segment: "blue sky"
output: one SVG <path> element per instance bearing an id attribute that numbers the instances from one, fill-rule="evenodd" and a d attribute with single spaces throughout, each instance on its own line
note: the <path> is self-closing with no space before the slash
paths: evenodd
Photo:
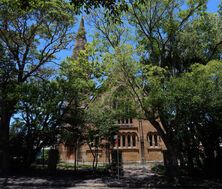
<path id="1" fill-rule="evenodd" d="M 208 3 L 208 11 L 211 12 L 217 12 L 219 3 L 220 3 L 220 0 L 209 0 Z"/>
<path id="2" fill-rule="evenodd" d="M 59 62 L 63 60 L 67 57 L 72 55 L 72 53 L 74 46 L 74 40 L 70 45 L 70 49 L 64 50 L 61 52 L 57 54 L 58 61 L 57 59 L 58 63 Z M 217 12 L 218 8 L 218 6 L 221 0 L 208 0 L 208 4 L 207 7 L 208 11 L 214 13 L 212 12 Z M 91 39 L 92 38 L 88 35 L 92 34 L 93 30 L 93 28 L 89 28 L 91 27 L 85 22 L 85 25 L 87 33 L 87 40 L 90 41 Z M 81 17 L 79 16 L 74 28 L 73 27 L 74 32 L 77 32 L 79 26 L 79 22 Z"/>

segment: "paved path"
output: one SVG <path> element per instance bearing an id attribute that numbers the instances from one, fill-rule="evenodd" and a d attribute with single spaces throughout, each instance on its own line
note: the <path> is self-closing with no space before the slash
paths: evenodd
<path id="1" fill-rule="evenodd" d="M 124 176 L 119 178 L 100 176 L 96 177 L 90 174 L 90 175 L 83 177 L 76 175 L 65 175 L 46 177 L 48 176 L 11 176 L 7 178 L 0 177 L 0 189 L 45 189 L 56 189 L 60 188 L 67 189 L 91 189 L 95 188 L 99 189 L 103 189 L 111 187 L 112 189 L 129 188 L 160 188 L 165 189 L 174 188 L 183 188 L 177 184 L 169 184 L 164 178 L 151 173 L 148 169 L 144 168 L 128 168 L 124 170 Z M 183 183 L 184 188 L 201 188 L 208 189 L 206 188 L 217 189 L 222 188 L 222 182 L 218 182 L 206 180 L 202 180 L 196 181 L 192 177 L 188 181 Z"/>
<path id="2" fill-rule="evenodd" d="M 81 189 L 81 188 L 85 189 L 98 188 L 102 189 L 107 187 L 118 188 L 134 187 L 139 188 L 140 186 L 143 188 L 142 186 L 148 182 L 146 181 L 154 180 L 154 179 L 150 177 L 156 176 L 155 175 L 149 172 L 148 169 L 144 168 L 126 168 L 124 171 L 124 176 L 119 178 L 118 180 L 118 177 L 100 177 L 94 178 L 96 177 L 89 178 L 91 177 L 81 178 L 74 178 L 72 174 L 72 176 L 54 177 L 44 177 L 36 176 L 38 177 L 26 176 L 13 176 L 6 178 L 0 178 L 0 188 L 4 186 L 5 186 L 4 189 L 17 189 L 23 188 L 27 189 L 44 188 L 64 188 L 71 189 L 72 187 Z"/>

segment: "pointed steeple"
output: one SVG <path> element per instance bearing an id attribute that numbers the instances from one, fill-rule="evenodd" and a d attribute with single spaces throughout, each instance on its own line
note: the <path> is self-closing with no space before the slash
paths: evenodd
<path id="1" fill-rule="evenodd" d="M 75 46 L 73 50 L 73 53 L 72 58 L 76 60 L 78 57 L 78 55 L 80 51 L 85 49 L 85 46 L 87 42 L 86 39 L 86 33 L 84 24 L 84 20 L 82 16 L 80 23 L 80 25 L 78 31 L 78 32 L 75 39 L 76 39 Z"/>

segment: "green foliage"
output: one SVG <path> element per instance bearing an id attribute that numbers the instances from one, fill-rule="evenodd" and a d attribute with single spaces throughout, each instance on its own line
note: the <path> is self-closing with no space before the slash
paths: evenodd
<path id="1" fill-rule="evenodd" d="M 154 64 L 165 68 L 167 66 L 172 75 L 187 71 L 190 65 L 197 62 L 205 64 L 209 61 L 216 58 L 216 59 L 220 58 L 221 40 L 221 23 L 220 25 L 221 20 L 219 15 L 215 13 L 207 13 L 206 8 L 207 3 L 205 0 L 193 1 L 180 1 L 176 0 L 162 1 L 157 0 L 155 1 L 146 1 L 143 3 L 131 3 L 130 10 L 128 16 L 131 24 L 135 26 L 137 31 L 137 39 L 138 45 L 142 45 L 144 48 L 144 56 L 140 59 L 146 64 Z"/>
<path id="2" fill-rule="evenodd" d="M 81 12 L 81 10 L 83 10 L 88 13 L 89 13 L 90 10 L 94 8 L 95 9 L 101 7 L 105 8 L 107 16 L 114 18 L 112 19 L 116 19 L 116 17 L 118 17 L 121 11 L 126 11 L 128 10 L 128 6 L 126 1 L 124 0 L 88 0 L 70 0 L 71 2 L 74 6 L 77 12 Z"/>
<path id="3" fill-rule="evenodd" d="M 150 89 L 149 95 L 146 99 L 146 107 L 152 109 L 156 115 L 159 115 L 162 123 L 167 125 L 167 131 L 175 145 L 179 153 L 183 154 L 181 160 L 184 164 L 181 166 L 187 166 L 191 169 L 195 167 L 206 166 L 209 172 L 213 166 L 215 169 L 216 161 L 218 166 L 220 166 L 219 159 L 221 156 L 220 143 L 222 134 L 221 129 L 222 102 L 221 100 L 222 90 L 221 86 L 222 78 L 222 74 L 221 69 L 222 65 L 221 61 L 211 61 L 206 65 L 194 64 L 191 71 L 183 74 L 179 77 L 171 77 L 170 79 L 166 79 L 161 83 L 155 83 L 156 87 Z M 202 149 L 200 148 L 200 144 L 202 145 Z"/>
<path id="4" fill-rule="evenodd" d="M 87 112 L 86 118 L 87 128 L 85 134 L 85 139 L 89 147 L 93 157 L 93 169 L 97 168 L 99 148 L 103 148 L 109 151 L 113 148 L 114 142 L 114 136 L 118 131 L 118 127 L 115 123 L 116 121 L 114 117 L 114 113 L 112 107 L 109 102 L 106 97 L 108 97 L 104 93 L 103 96 L 98 97 L 94 102 L 90 104 L 88 109 Z"/>
<path id="5" fill-rule="evenodd" d="M 102 20 L 97 20 L 96 24 L 99 34 L 95 35 L 101 39 L 98 42 L 104 45 L 107 52 L 102 55 L 102 60 L 106 67 L 107 78 L 106 83 L 110 92 L 118 90 L 126 92 L 129 97 L 121 100 L 126 101 L 134 101 L 133 106 L 141 117 L 146 117 L 153 125 L 164 141 L 169 153 L 168 160 L 170 168 L 177 167 L 177 159 L 180 158 L 181 162 L 181 166 L 186 166 L 192 169 L 195 165 L 200 167 L 209 163 L 208 159 L 215 160 L 221 158 L 221 151 L 219 146 L 221 139 L 220 121 L 221 113 L 221 101 L 219 96 L 221 96 L 220 77 L 221 62 L 214 61 L 208 62 L 215 59 L 221 59 L 221 24 L 220 13 L 208 13 L 206 9 L 207 1 L 205 0 L 190 1 L 168 0 L 164 1 L 160 0 L 148 1 L 129 1 L 129 10 L 126 14 L 122 14 L 120 17 L 127 20 L 132 33 L 136 30 L 135 34 L 136 38 L 133 45 L 137 44 L 137 48 L 124 44 L 121 35 L 114 35 L 113 30 L 118 31 L 124 30 L 123 25 L 110 22 L 107 24 Z M 115 43 L 115 36 L 119 37 L 118 43 Z M 121 99 L 122 95 L 121 92 L 117 99 Z M 200 144 L 204 146 L 202 150 Z M 215 151 L 218 155 L 213 155 Z"/>
<path id="6" fill-rule="evenodd" d="M 136 117 L 148 119 L 155 127 L 163 139 L 172 157 L 179 158 L 184 166 L 193 167 L 203 165 L 210 166 L 209 162 L 218 162 L 222 156 L 221 148 L 222 84 L 221 62 L 212 59 L 221 59 L 222 42 L 221 29 L 221 13 L 208 13 L 206 10 L 207 0 L 183 1 L 178 0 L 118 1 L 79 1 L 71 0 L 72 4 L 64 0 L 40 1 L 3 0 L 0 6 L 0 119 L 0 129 L 1 147 L 8 143 L 7 139 L 10 120 L 14 113 L 18 114 L 10 129 L 11 135 L 10 148 L 21 146 L 21 151 L 15 153 L 26 156 L 27 162 L 31 162 L 34 156 L 43 146 L 57 144 L 58 134 L 63 142 L 76 147 L 82 139 L 86 139 L 90 147 L 103 147 L 102 139 L 107 140 L 110 146 L 118 129 L 115 124 L 116 119 Z M 74 23 L 74 14 L 84 10 L 89 11 L 93 8 L 103 7 L 102 12 L 91 14 L 93 22 L 97 29 L 95 36 L 95 41 L 86 45 L 84 50 L 80 51 L 77 59 L 67 58 L 61 65 L 61 69 L 55 74 L 54 70 L 47 67 L 55 58 L 56 53 L 67 47 L 72 38 L 70 31 Z M 136 35 L 133 45 L 129 45 L 131 38 L 127 38 L 130 32 Z M 127 19 L 124 24 L 121 19 Z M 106 17 L 111 14 L 114 18 Z"/>
<path id="7" fill-rule="evenodd" d="M 58 144 L 59 141 L 73 146 L 80 145 L 82 138 L 83 140 L 84 126 L 86 122 L 85 115 L 86 108 L 94 94 L 95 89 L 93 70 L 96 69 L 94 64 L 90 64 L 87 57 L 90 52 L 86 46 L 86 50 L 81 52 L 77 60 L 68 59 L 62 63 L 60 72 L 56 79 L 50 79 L 49 76 L 45 76 L 45 78 L 39 79 L 34 78 L 30 79 L 28 83 L 24 83 L 21 88 L 18 106 L 16 111 L 19 113 L 14 126 L 12 127 L 16 134 L 12 137 L 12 141 L 15 141 L 19 135 L 24 135 L 20 142 L 28 151 L 30 150 L 36 153 L 44 146 L 52 146 Z M 45 68 L 44 72 L 47 73 Z"/>
<path id="8" fill-rule="evenodd" d="M 151 169 L 151 171 L 155 173 L 156 174 L 160 175 L 164 175 L 166 172 L 166 170 L 164 166 L 160 164 L 156 164 L 158 165 L 154 165 Z"/>
<path id="9" fill-rule="evenodd" d="M 64 1 L 56 1 L 58 0 L 35 3 L 37 2 L 32 1 L 35 6 L 29 10 L 21 10 L 19 4 L 21 1 L 13 1 L 5 1 L 1 4 L 0 19 L 1 26 L 0 29 L 1 34 L 0 41 L 2 45 L 7 51 L 8 55 L 15 65 L 17 78 L 19 82 L 24 82 L 33 75 L 38 76 L 40 68 L 47 63 L 51 62 L 55 57 L 55 53 L 56 53 L 65 48 L 71 39 L 71 35 L 67 32 L 72 26 L 74 22 L 74 17 L 72 7 Z"/>
<path id="10" fill-rule="evenodd" d="M 173 77 L 169 79 L 165 79 L 165 81 L 159 83 L 155 82 L 156 87 L 151 89 L 149 99 L 150 97 L 149 103 L 152 107 L 157 109 L 158 105 L 164 107 L 171 107 L 170 104 L 174 103 L 174 107 L 178 107 L 182 106 L 180 110 L 186 112 L 185 108 L 189 108 L 189 111 L 196 110 L 198 109 L 198 106 L 202 110 L 212 107 L 217 104 L 218 105 L 221 103 L 219 98 L 221 91 L 220 83 L 221 75 L 220 70 L 219 72 L 221 66 L 221 62 L 217 61 L 210 61 L 207 65 L 195 64 L 192 67 L 192 71 L 184 74 L 179 77 Z M 171 116 L 176 117 L 176 109 L 166 109 L 166 113 Z M 154 97 L 156 100 L 152 101 Z M 160 100 L 160 102 L 157 101 Z"/>
<path id="11" fill-rule="evenodd" d="M 43 147 L 48 146 L 52 146 L 58 143 L 57 139 L 60 129 L 61 120 L 62 116 L 62 112 L 59 104 L 62 100 L 60 95 L 59 97 L 60 89 L 58 85 L 55 81 L 48 81 L 41 80 L 37 81 L 33 81 L 27 84 L 23 84 L 21 92 L 21 96 L 16 109 L 17 115 L 11 125 L 10 130 L 10 151 L 12 156 L 17 157 L 23 157 L 25 163 L 28 167 L 35 159 L 37 154 Z M 14 150 L 19 148 L 21 152 Z"/>
<path id="12" fill-rule="evenodd" d="M 115 123 L 114 110 L 113 112 L 112 106 L 110 106 L 109 102 L 106 96 L 102 96 L 104 97 L 98 97 L 93 103 L 89 105 L 89 109 L 87 111 L 87 121 L 89 125 L 87 133 L 88 133 L 87 140 L 91 143 L 95 141 L 99 142 L 99 140 L 103 140 L 103 139 L 107 140 L 107 142 L 112 144 L 113 136 L 116 134 L 117 130 Z M 97 142 L 96 146 L 100 146 L 102 144 L 98 143 Z"/>
<path id="13" fill-rule="evenodd" d="M 213 14 L 207 13 L 189 23 L 183 31 L 179 33 L 178 38 L 180 40 L 178 46 L 179 44 L 180 50 L 181 49 L 179 53 L 181 57 L 181 59 L 187 59 L 190 61 L 186 63 L 188 64 L 195 63 L 194 60 L 198 62 L 199 63 L 206 63 L 211 60 L 214 59 L 220 59 L 221 43 L 221 20 L 219 15 L 215 13 Z"/>
<path id="14" fill-rule="evenodd" d="M 10 120 L 17 110 L 16 106 L 21 102 L 23 90 L 26 84 L 28 85 L 37 78 L 43 78 L 48 77 L 51 73 L 47 67 L 50 63 L 54 62 L 55 54 L 65 48 L 69 44 L 71 35 L 67 32 L 72 26 L 74 22 L 74 15 L 72 6 L 65 1 L 60 1 L 56 0 L 50 1 L 30 1 L 32 8 L 26 10 L 21 7 L 23 2 L 21 1 L 16 1 L 7 0 L 1 1 L 0 10 L 0 40 L 1 48 L 6 51 L 0 55 L 5 57 L 1 59 L 1 69 L 0 73 L 1 75 L 0 96 L 1 113 L 0 128 L 1 148 L 7 151 L 7 148 L 9 136 L 9 128 Z M 37 89 L 30 89 L 34 92 Z"/>

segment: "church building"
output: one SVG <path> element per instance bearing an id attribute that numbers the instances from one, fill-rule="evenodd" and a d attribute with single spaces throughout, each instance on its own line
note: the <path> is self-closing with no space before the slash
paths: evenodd
<path id="1" fill-rule="evenodd" d="M 150 162 L 163 162 L 163 152 L 166 148 L 161 138 L 158 134 L 156 130 L 148 120 L 128 118 L 129 119 L 119 119 L 115 122 L 119 129 L 116 139 L 115 145 L 113 150 L 117 150 L 121 155 L 122 162 L 125 164 L 130 163 L 142 163 L 144 164 Z M 86 163 L 87 164 L 92 163 L 93 159 L 93 156 L 87 144 L 82 144 L 77 151 L 77 155 L 74 154 L 73 147 L 64 145 L 60 145 L 59 149 L 60 153 L 60 160 L 67 162 L 73 162 L 77 157 L 77 161 L 82 164 Z M 84 50 L 84 47 L 86 43 L 86 34 L 84 25 L 84 21 L 85 20 L 81 19 L 80 26 L 76 38 L 76 43 L 74 49 L 72 58 L 77 59 L 78 54 L 80 50 Z M 98 152 L 98 163 L 108 163 L 110 158 L 110 154 L 107 154 L 107 149 L 101 147 Z"/>

